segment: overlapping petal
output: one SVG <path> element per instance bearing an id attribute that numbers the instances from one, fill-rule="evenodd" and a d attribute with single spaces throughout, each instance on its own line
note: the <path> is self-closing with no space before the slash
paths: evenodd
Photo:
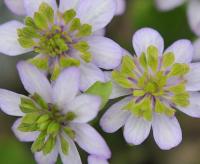
<path id="1" fill-rule="evenodd" d="M 24 0 L 4 0 L 5 3 L 10 10 L 15 14 L 20 15 L 24 15 L 22 16 L 26 15 L 25 9 L 24 6 Z"/>
<path id="2" fill-rule="evenodd" d="M 159 10 L 160 9 L 162 11 L 166 11 L 171 10 L 179 6 L 185 2 L 185 0 L 156 0 L 156 4 Z"/>
<path id="3" fill-rule="evenodd" d="M 97 156 L 91 155 L 88 157 L 88 164 L 109 164 L 107 160 L 103 158 Z"/>

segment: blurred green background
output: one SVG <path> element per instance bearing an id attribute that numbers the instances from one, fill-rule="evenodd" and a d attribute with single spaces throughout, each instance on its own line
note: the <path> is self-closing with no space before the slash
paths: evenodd
<path id="1" fill-rule="evenodd" d="M 183 133 L 183 141 L 179 146 L 169 151 L 162 151 L 158 148 L 153 139 L 152 134 L 150 136 L 141 146 L 131 146 L 127 145 L 123 138 L 121 130 L 114 134 L 106 134 L 98 127 L 98 119 L 94 121 L 94 125 L 105 138 L 112 151 L 112 158 L 110 162 L 112 164 L 200 164 L 200 119 L 195 119 L 180 113 L 176 113 L 181 125 Z M 121 46 L 133 53 L 132 44 L 132 34 L 138 29 L 144 27 L 152 27 L 159 31 L 165 39 L 165 45 L 168 46 L 178 39 L 183 38 L 194 40 L 195 38 L 188 26 L 186 15 L 186 6 L 182 6 L 170 12 L 159 12 L 155 6 L 154 0 L 127 0 L 127 9 L 124 15 L 120 16 L 114 18 L 107 28 L 107 36 L 118 42 Z M 32 144 L 19 142 L 11 131 L 11 126 L 16 118 L 8 116 L 0 112 L 0 164 L 34 164 L 35 162 L 32 154 L 30 150 L 30 145 Z M 0 53 L 0 88 L 5 88 L 16 92 L 23 93 L 24 91 L 16 71 L 16 65 L 17 61 L 25 59 L 31 55 L 23 55 L 19 57 L 7 57 Z M 3 0 L 0 0 L 0 22 L 1 24 L 9 20 L 16 19 L 23 20 L 23 18 L 15 17 L 6 7 L 3 3 Z M 85 164 L 87 155 L 87 154 L 80 150 L 81 156 Z M 99 117 L 103 114 L 103 110 Z"/>

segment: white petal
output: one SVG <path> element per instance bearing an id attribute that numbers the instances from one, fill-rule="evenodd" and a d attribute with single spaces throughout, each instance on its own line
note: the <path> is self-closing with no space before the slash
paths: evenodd
<path id="1" fill-rule="evenodd" d="M 102 117 L 100 121 L 100 125 L 103 130 L 108 133 L 112 133 L 117 131 L 119 129 L 125 124 L 128 119 L 128 117 L 132 114 L 127 111 L 122 109 L 129 103 L 130 99 L 131 101 L 132 96 L 125 98 L 111 106 L 105 113 Z"/>
<path id="2" fill-rule="evenodd" d="M 83 91 L 87 90 L 90 87 L 96 82 L 98 81 L 103 82 L 105 82 L 105 77 L 103 71 L 98 68 L 98 67 L 91 63 L 81 63 L 80 68 L 80 73 L 81 77 L 80 84 L 80 89 Z"/>
<path id="3" fill-rule="evenodd" d="M 61 147 L 62 146 L 59 146 L 59 151 L 61 159 L 63 164 L 82 164 L 79 153 L 77 149 L 75 144 L 74 143 L 68 136 L 64 135 L 63 135 L 69 144 L 69 151 L 67 155 L 63 154 Z M 60 145 L 62 144 L 58 144 Z"/>
<path id="4" fill-rule="evenodd" d="M 100 135 L 94 128 L 87 124 L 72 124 L 70 125 L 75 132 L 76 134 L 75 140 L 81 148 L 88 152 L 90 154 L 100 156 L 106 158 L 106 159 L 111 157 L 111 153 L 110 150 L 107 145 L 103 138 Z"/>
<path id="5" fill-rule="evenodd" d="M 200 61 L 200 38 L 198 39 L 193 43 L 194 49 L 193 61 L 195 62 Z"/>
<path id="6" fill-rule="evenodd" d="M 0 89 L 0 107 L 2 111 L 9 115 L 16 116 L 22 116 L 25 114 L 22 112 L 21 111 L 19 107 L 21 101 L 21 97 L 25 97 L 25 96 L 15 93 L 14 92 L 2 89 Z"/>
<path id="7" fill-rule="evenodd" d="M 20 55 L 25 53 L 31 51 L 30 49 L 26 49 L 22 48 L 18 41 L 17 29 L 22 28 L 24 25 L 21 23 L 17 21 L 10 21 L 1 25 L 0 26 L 0 52 L 7 55 L 12 56 Z"/>
<path id="8" fill-rule="evenodd" d="M 150 46 L 154 46 L 158 48 L 159 54 L 161 56 L 163 52 L 164 46 L 164 42 L 162 37 L 156 30 L 149 28 L 143 28 L 137 31 L 136 32 L 133 37 L 133 45 L 136 55 L 139 56 L 144 52 L 146 53 L 148 47 Z"/>
<path id="9" fill-rule="evenodd" d="M 109 164 L 107 160 L 103 158 L 97 156 L 91 155 L 88 157 L 88 164 Z"/>
<path id="10" fill-rule="evenodd" d="M 200 9 L 200 2 L 197 0 L 193 0 L 189 1 L 189 3 L 187 13 L 189 24 L 191 28 L 196 35 L 200 36 L 200 11 L 199 13 Z"/>
<path id="11" fill-rule="evenodd" d="M 131 115 L 125 125 L 124 132 L 124 136 L 126 141 L 130 144 L 138 145 L 142 143 L 148 136 L 150 132 L 151 126 L 151 122 L 149 121 L 144 120 L 143 118 L 139 118 L 132 116 Z"/>
<path id="12" fill-rule="evenodd" d="M 125 12 L 126 6 L 126 0 L 116 0 L 117 4 L 116 12 L 115 15 L 121 15 Z"/>
<path id="13" fill-rule="evenodd" d="M 93 35 L 101 36 L 105 36 L 106 32 L 106 30 L 107 29 L 103 28 L 99 30 L 94 32 Z"/>
<path id="14" fill-rule="evenodd" d="M 32 132 L 22 132 L 17 129 L 18 128 L 20 124 L 22 119 L 17 119 L 13 125 L 12 128 L 12 130 L 17 138 L 22 142 L 31 142 L 33 141 L 38 137 L 39 133 L 38 131 Z"/>
<path id="15" fill-rule="evenodd" d="M 76 114 L 76 118 L 73 121 L 73 122 L 82 123 L 88 122 L 94 119 L 97 115 L 100 109 L 101 102 L 101 98 L 100 97 L 87 94 L 81 94 L 81 95 L 77 97 L 66 106 L 66 111 L 64 112 L 70 111 L 75 113 Z"/>
<path id="16" fill-rule="evenodd" d="M 129 95 L 133 92 L 131 90 L 123 88 L 116 83 L 112 78 L 111 72 L 107 71 L 105 72 L 103 73 L 105 73 L 105 77 L 107 81 L 111 81 L 112 83 L 112 92 L 110 96 L 110 99 L 113 99 L 127 95 Z"/>
<path id="17" fill-rule="evenodd" d="M 90 51 L 92 54 L 93 60 L 92 62 L 99 67 L 105 69 L 113 69 L 120 65 L 122 57 L 122 48 L 116 43 L 110 39 L 105 37 L 99 36 L 92 36 L 94 37 L 89 37 L 85 40 L 89 43 L 90 47 Z"/>
<path id="18" fill-rule="evenodd" d="M 157 144 L 160 148 L 164 150 L 168 150 L 176 146 L 181 142 L 182 138 L 182 134 L 181 129 L 179 123 L 176 118 L 177 117 L 167 117 L 169 116 L 155 114 L 154 116 L 152 125 L 154 138 Z"/>
<path id="19" fill-rule="evenodd" d="M 80 0 L 60 0 L 59 9 L 59 11 L 64 12 L 67 10 L 74 9 L 76 9 L 78 4 Z"/>
<path id="20" fill-rule="evenodd" d="M 186 85 L 186 89 L 189 91 L 199 91 L 200 89 L 200 63 L 191 63 L 190 66 L 190 71 L 185 77 L 187 81 Z"/>
<path id="21" fill-rule="evenodd" d="M 192 117 L 199 118 L 200 118 L 200 100 L 199 102 L 200 98 L 200 93 L 198 92 L 190 92 L 190 104 L 189 106 L 184 108 L 182 107 L 178 107 L 179 110 Z"/>
<path id="22" fill-rule="evenodd" d="M 178 63 L 187 63 L 191 62 L 192 58 L 194 54 L 194 49 L 192 44 L 191 41 L 184 39 L 180 39 L 182 40 L 179 40 L 173 43 L 170 47 L 166 49 L 165 53 L 169 52 L 173 52 L 175 56 L 175 61 Z"/>
<path id="23" fill-rule="evenodd" d="M 179 6 L 185 2 L 185 0 L 156 0 L 156 2 L 158 9 L 162 11 L 166 11 L 171 10 Z"/>
<path id="24" fill-rule="evenodd" d="M 78 93 L 79 89 L 80 77 L 80 73 L 78 68 L 74 67 L 70 67 L 62 71 L 55 83 L 54 87 L 53 88 L 53 98 L 54 102 L 62 108 L 66 105 L 65 104 L 73 100 Z"/>
<path id="25" fill-rule="evenodd" d="M 86 23 L 92 25 L 92 30 L 95 31 L 99 30 L 99 29 L 103 28 L 110 22 L 114 15 L 115 14 L 116 4 L 114 0 L 108 0 L 104 1 L 100 0 L 81 0 L 78 6 L 77 11 L 78 16 L 81 20 L 82 23 Z"/>
<path id="26" fill-rule="evenodd" d="M 52 151 L 52 152 L 46 155 L 43 154 L 43 152 L 39 152 L 35 153 L 34 157 L 35 155 L 35 159 L 37 162 L 37 164 L 55 164 L 57 160 L 58 156 L 58 149 L 56 145 L 55 147 Z"/>
<path id="27" fill-rule="evenodd" d="M 14 14 L 21 15 L 25 15 L 26 14 L 24 6 L 24 1 L 22 0 L 4 0 L 4 1 L 7 6 Z"/>
<path id="28" fill-rule="evenodd" d="M 45 75 L 40 72 L 36 67 L 26 62 L 19 62 L 17 65 L 18 73 L 19 71 L 20 78 L 23 84 L 25 89 L 31 94 L 37 93 L 38 94 L 47 102 L 51 102 L 52 98 L 52 89 L 50 84 L 48 80 L 45 76 Z"/>
<path id="29" fill-rule="evenodd" d="M 43 2 L 47 3 L 53 8 L 55 12 L 57 11 L 57 7 L 56 0 L 24 0 L 24 5 L 26 12 L 28 16 L 34 16 L 34 13 L 38 11 L 40 6 Z"/>

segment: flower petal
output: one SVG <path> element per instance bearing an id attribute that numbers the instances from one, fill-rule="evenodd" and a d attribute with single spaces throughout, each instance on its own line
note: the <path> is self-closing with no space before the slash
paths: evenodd
<path id="1" fill-rule="evenodd" d="M 94 119 L 97 115 L 100 109 L 101 102 L 101 98 L 100 97 L 87 94 L 81 94 L 81 95 L 77 97 L 66 106 L 66 111 L 64 112 L 70 111 L 75 113 L 76 114 L 76 118 L 72 121 L 74 122 L 81 123 L 85 123 L 90 121 Z"/>
<path id="2" fill-rule="evenodd" d="M 25 9 L 24 6 L 24 1 L 22 0 L 4 0 L 5 3 L 8 8 L 15 14 L 20 15 L 24 15 L 22 16 L 26 15 Z"/>
<path id="3" fill-rule="evenodd" d="M 18 39 L 17 30 L 18 28 L 22 28 L 24 25 L 22 23 L 12 20 L 14 21 L 10 21 L 1 25 L 0 26 L 0 52 L 7 55 L 12 56 L 20 55 L 28 52 L 32 50 L 29 49 L 26 49 L 22 48 L 17 39 Z"/>
<path id="4" fill-rule="evenodd" d="M 133 37 L 133 45 L 136 55 L 139 56 L 144 52 L 146 53 L 148 47 L 153 45 L 154 46 L 158 48 L 159 54 L 161 56 L 163 52 L 164 46 L 164 41 L 162 37 L 156 30 L 149 28 L 142 28 L 135 33 Z"/>
<path id="5" fill-rule="evenodd" d="M 17 119 L 13 125 L 12 128 L 12 130 L 17 138 L 22 142 L 31 142 L 33 141 L 38 137 L 39 133 L 38 131 L 32 132 L 22 132 L 18 130 L 18 128 L 20 124 L 22 119 Z"/>
<path id="6" fill-rule="evenodd" d="M 97 156 L 91 155 L 88 157 L 88 164 L 109 164 L 107 160 L 103 158 Z"/>
<path id="7" fill-rule="evenodd" d="M 81 63 L 80 68 L 80 73 L 81 77 L 80 84 L 80 89 L 83 91 L 87 90 L 90 87 L 96 82 L 98 81 L 103 82 L 105 82 L 105 77 L 103 71 L 98 68 L 98 67 L 91 63 Z"/>
<path id="8" fill-rule="evenodd" d="M 55 12 L 57 11 L 57 7 L 56 0 L 24 0 L 24 5 L 26 12 L 27 15 L 30 16 L 34 16 L 34 14 L 37 10 L 38 12 L 39 6 L 42 4 L 40 3 L 44 3 L 44 2 L 49 4 L 54 10 Z"/>
<path id="9" fill-rule="evenodd" d="M 126 4 L 126 0 L 116 0 L 117 4 L 117 6 L 115 15 L 121 15 L 125 12 Z"/>
<path id="10" fill-rule="evenodd" d="M 63 154 L 61 147 L 60 140 L 59 143 L 59 151 L 61 159 L 63 164 L 82 164 L 79 153 L 77 149 L 75 144 L 74 143 L 68 136 L 64 135 L 63 135 L 69 144 L 69 151 L 67 155 Z"/>
<path id="11" fill-rule="evenodd" d="M 133 92 L 132 91 L 128 89 L 123 88 L 116 83 L 112 78 L 111 72 L 109 71 L 105 71 L 104 74 L 105 72 L 105 77 L 107 81 L 111 81 L 112 83 L 112 92 L 110 96 L 110 99 L 113 99 L 124 96 L 129 95 Z"/>
<path id="12" fill-rule="evenodd" d="M 190 71 L 185 77 L 187 81 L 186 86 L 186 90 L 191 91 L 199 91 L 200 89 L 200 68 L 199 70 L 200 66 L 200 63 L 191 63 L 190 66 Z"/>
<path id="13" fill-rule="evenodd" d="M 79 89 L 80 77 L 80 72 L 78 68 L 74 67 L 70 67 L 62 71 L 62 72 L 59 76 L 55 83 L 54 87 L 53 88 L 53 101 L 62 108 L 64 108 L 65 105 L 73 100 L 78 93 Z"/>
<path id="14" fill-rule="evenodd" d="M 197 0 L 193 0 L 188 2 L 189 3 L 187 13 L 189 24 L 192 30 L 196 35 L 200 36 L 200 11 L 199 13 L 200 9 L 200 2 Z"/>
<path id="15" fill-rule="evenodd" d="M 35 159 L 37 162 L 37 164 L 55 164 L 57 160 L 58 156 L 58 151 L 56 145 L 55 148 L 51 151 L 53 152 L 48 153 L 50 154 L 44 155 L 43 152 L 39 152 L 35 153 L 34 157 L 35 155 Z"/>
<path id="16" fill-rule="evenodd" d="M 150 132 L 151 128 L 151 122 L 149 121 L 144 120 L 143 118 L 139 118 L 132 116 L 131 115 L 125 125 L 124 132 L 124 136 L 126 141 L 130 144 L 138 145 L 142 143 L 148 136 Z"/>
<path id="17" fill-rule="evenodd" d="M 182 134 L 181 129 L 179 123 L 176 118 L 177 117 L 170 117 L 163 115 L 155 114 L 153 120 L 152 126 L 153 130 L 153 133 L 155 141 L 160 148 L 164 150 L 168 150 L 176 146 L 181 142 L 182 138 Z"/>
<path id="18" fill-rule="evenodd" d="M 172 10 L 173 9 L 181 5 L 186 1 L 184 0 L 156 0 L 156 4 L 159 10 L 164 11 Z"/>
<path id="19" fill-rule="evenodd" d="M 79 3 L 77 10 L 78 17 L 80 18 L 82 23 L 86 23 L 92 25 L 92 30 L 95 31 L 99 30 L 99 29 L 103 28 L 110 22 L 113 17 L 115 13 L 116 6 L 116 2 L 113 0 L 108 0 L 104 1 L 100 0 L 81 0 Z"/>
<path id="20" fill-rule="evenodd" d="M 103 28 L 99 30 L 94 32 L 93 35 L 101 36 L 105 36 L 106 32 L 106 30 L 107 29 Z"/>
<path id="21" fill-rule="evenodd" d="M 80 1 L 81 0 L 60 0 L 59 4 L 60 2 L 59 7 L 59 11 L 64 12 L 67 10 L 72 9 L 76 9 L 78 4 Z"/>
<path id="22" fill-rule="evenodd" d="M 194 62 L 200 61 L 200 39 L 197 39 L 193 44 L 194 48 L 194 52 L 193 59 Z"/>
<path id="23" fill-rule="evenodd" d="M 14 92 L 2 89 L 0 89 L 0 107 L 2 111 L 9 115 L 16 116 L 22 116 L 25 114 L 22 112 L 21 111 L 19 107 L 21 101 L 21 97 L 25 97 L 25 96 L 15 93 Z"/>
<path id="24" fill-rule="evenodd" d="M 173 43 L 170 47 L 166 49 L 165 53 L 169 52 L 173 52 L 175 56 L 175 61 L 178 63 L 190 63 L 194 54 L 194 49 L 192 44 L 191 41 L 184 39 L 180 39 L 182 40 L 179 40 Z"/>
<path id="25" fill-rule="evenodd" d="M 117 131 L 119 129 L 125 124 L 127 120 L 130 115 L 130 113 L 128 111 L 124 110 L 123 109 L 124 106 L 128 104 L 132 97 L 133 96 L 128 96 L 130 97 L 125 98 L 111 106 L 105 113 L 102 117 L 100 121 L 100 125 L 103 130 L 108 133 L 112 133 Z"/>
<path id="26" fill-rule="evenodd" d="M 94 36 L 92 37 L 87 37 L 89 38 L 85 40 L 89 43 L 90 47 L 90 52 L 92 53 L 93 57 L 93 63 L 99 67 L 105 69 L 113 69 L 120 65 L 122 57 L 122 48 L 116 43 L 110 39 L 105 37 L 99 36 Z"/>
<path id="27" fill-rule="evenodd" d="M 17 65 L 18 73 L 19 71 L 20 78 L 23 84 L 25 89 L 31 94 L 37 93 L 38 94 L 48 103 L 52 101 L 52 89 L 50 84 L 48 80 L 43 73 L 42 73 L 34 66 L 26 62 L 19 62 Z"/>
<path id="28" fill-rule="evenodd" d="M 100 135 L 94 128 L 87 124 L 75 124 L 75 123 L 70 125 L 75 132 L 76 134 L 75 140 L 81 148 L 88 152 L 90 154 L 99 156 L 103 157 L 107 159 L 111 157 L 111 153 L 110 150 L 107 145 L 103 138 Z"/>
<path id="29" fill-rule="evenodd" d="M 179 110 L 188 115 L 192 117 L 199 118 L 200 118 L 200 101 L 199 103 L 200 97 L 200 93 L 198 92 L 190 92 L 190 104 L 189 106 L 184 108 L 182 107 L 178 107 Z"/>

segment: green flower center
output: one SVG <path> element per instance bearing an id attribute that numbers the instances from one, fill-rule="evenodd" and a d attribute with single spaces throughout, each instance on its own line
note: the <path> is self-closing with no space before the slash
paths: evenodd
<path id="1" fill-rule="evenodd" d="M 141 53 L 140 57 L 136 57 L 132 58 L 124 55 L 120 71 L 113 71 L 112 74 L 113 79 L 123 88 L 131 89 L 133 92 L 133 98 L 123 109 L 130 110 L 135 116 L 143 117 L 147 120 L 151 121 L 154 112 L 167 114 L 165 115 L 169 116 L 173 116 L 175 113 L 175 109 L 180 106 L 183 107 L 187 107 L 189 104 L 189 93 L 186 91 L 185 86 L 187 82 L 185 79 L 185 75 L 189 72 L 190 68 L 187 64 L 179 63 L 175 63 L 175 55 L 171 52 L 165 54 L 161 57 L 159 57 L 157 48 L 153 46 L 149 46 L 146 53 Z"/>
<path id="2" fill-rule="evenodd" d="M 35 12 L 34 17 L 25 17 L 25 27 L 18 29 L 18 40 L 20 44 L 23 48 L 33 48 L 35 53 L 36 52 L 47 56 L 43 58 L 35 58 L 30 61 L 34 64 L 40 69 L 48 70 L 48 64 L 53 61 L 48 59 L 56 59 L 57 63 L 54 63 L 52 74 L 57 77 L 60 69 L 65 68 L 71 66 L 79 66 L 80 64 L 79 59 L 74 58 L 71 54 L 72 49 L 76 49 L 80 53 L 80 58 L 86 62 L 90 62 L 92 60 L 92 56 L 89 50 L 89 44 L 81 38 L 89 36 L 92 34 L 92 26 L 88 24 L 82 24 L 79 18 L 76 17 L 76 11 L 72 9 L 68 10 L 61 14 L 59 11 L 54 12 L 53 8 L 46 3 L 42 3 L 39 8 L 38 12 Z M 53 80 L 55 79 L 53 76 Z"/>
<path id="3" fill-rule="evenodd" d="M 61 147 L 64 154 L 68 153 L 69 146 L 68 142 L 64 139 L 63 134 L 64 133 L 65 133 L 74 140 L 75 134 L 75 132 L 68 126 L 69 122 L 73 121 L 76 117 L 76 116 L 73 112 L 69 112 L 66 114 L 61 113 L 57 106 L 53 104 L 49 104 L 44 101 L 40 95 L 36 94 L 35 94 L 29 98 L 21 98 L 21 101 L 20 108 L 23 113 L 25 113 L 19 126 L 18 129 L 19 130 L 23 132 L 36 132 L 34 131 L 40 132 L 39 136 L 38 137 L 34 142 L 32 145 L 32 151 L 35 152 L 43 151 L 44 155 L 50 153 L 53 149 L 56 143 L 57 138 L 59 137 L 61 142 Z"/>

